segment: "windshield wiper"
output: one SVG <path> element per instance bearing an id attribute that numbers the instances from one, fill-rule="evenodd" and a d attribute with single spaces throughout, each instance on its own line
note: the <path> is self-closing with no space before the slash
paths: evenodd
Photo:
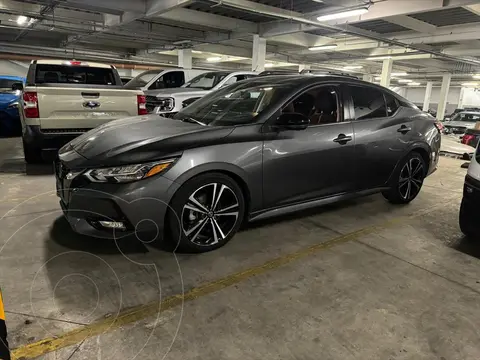
<path id="1" fill-rule="evenodd" d="M 204 126 L 208 125 L 204 123 L 191 117 L 184 117 L 181 121 L 183 122 L 187 122 L 199 124 L 200 125 Z"/>

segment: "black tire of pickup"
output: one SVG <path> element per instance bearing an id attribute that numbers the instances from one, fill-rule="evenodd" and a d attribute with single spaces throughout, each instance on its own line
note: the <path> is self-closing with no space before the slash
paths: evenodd
<path id="1" fill-rule="evenodd" d="M 24 138 L 22 138 L 22 139 L 24 154 L 25 161 L 29 164 L 37 164 L 42 162 L 43 160 L 41 154 L 41 149 L 39 148 L 34 147 L 26 143 Z"/>

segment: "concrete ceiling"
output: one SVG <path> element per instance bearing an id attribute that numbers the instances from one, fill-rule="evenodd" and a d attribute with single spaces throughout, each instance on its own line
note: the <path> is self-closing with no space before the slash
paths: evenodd
<path id="1" fill-rule="evenodd" d="M 394 72 L 407 72 L 424 81 L 451 71 L 461 81 L 480 71 L 480 1 L 466 0 L 322 0 L 135 0 L 0 0 L 0 53 L 40 56 L 56 56 L 140 63 L 176 65 L 177 61 L 176 50 L 193 48 L 194 66 L 214 68 L 251 68 L 253 33 L 267 38 L 267 60 L 276 66 L 283 67 L 307 64 L 316 69 L 330 69 L 341 71 L 346 66 L 363 66 L 355 71 L 359 74 L 376 74 L 380 72 L 383 59 L 387 56 L 394 58 Z M 366 5 L 370 10 L 364 15 L 321 23 L 316 20 L 317 16 L 358 8 Z M 213 64 L 205 61 L 209 54 L 222 54 L 222 62 Z M 321 45 L 336 45 L 335 50 L 311 51 L 307 48 Z M 18 16 L 26 16 L 28 21 L 18 24 Z"/>

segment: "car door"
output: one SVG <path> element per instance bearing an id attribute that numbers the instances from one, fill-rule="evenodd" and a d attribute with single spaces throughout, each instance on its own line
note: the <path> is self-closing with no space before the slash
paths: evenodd
<path id="1" fill-rule="evenodd" d="M 354 163 L 356 168 L 357 187 L 359 190 L 380 187 L 385 185 L 399 160 L 404 156 L 412 140 L 412 133 L 413 121 L 406 115 L 397 99 L 391 94 L 376 87 L 365 85 L 344 85 L 349 109 L 355 135 L 355 153 L 356 159 Z"/>
<path id="2" fill-rule="evenodd" d="M 282 130 L 266 135 L 263 151 L 263 181 L 264 203 L 265 208 L 280 206 L 341 193 L 351 191 L 355 185 L 353 168 L 354 154 L 354 142 L 353 125 L 349 122 L 344 122 L 344 110 L 342 98 L 339 87 L 335 85 L 325 85 L 308 89 L 282 107 L 282 113 L 302 113 L 314 121 L 304 130 Z M 319 112 L 328 116 L 320 121 L 318 117 Z M 329 102 L 336 105 L 329 106 Z"/>

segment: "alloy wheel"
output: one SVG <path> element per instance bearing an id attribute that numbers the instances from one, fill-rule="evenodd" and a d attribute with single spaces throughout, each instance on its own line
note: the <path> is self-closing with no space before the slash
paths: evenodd
<path id="1" fill-rule="evenodd" d="M 421 159 L 415 157 L 410 159 L 409 159 L 402 169 L 400 173 L 399 184 L 399 190 L 401 197 L 405 200 L 411 200 L 417 196 L 422 186 L 424 177 L 424 165 Z"/>
<path id="2" fill-rule="evenodd" d="M 191 242 L 200 246 L 212 246 L 225 239 L 236 225 L 239 215 L 239 202 L 233 190 L 225 184 L 219 183 L 210 183 L 199 188 L 192 193 L 183 207 L 181 218 L 182 230 L 187 239 Z"/>

